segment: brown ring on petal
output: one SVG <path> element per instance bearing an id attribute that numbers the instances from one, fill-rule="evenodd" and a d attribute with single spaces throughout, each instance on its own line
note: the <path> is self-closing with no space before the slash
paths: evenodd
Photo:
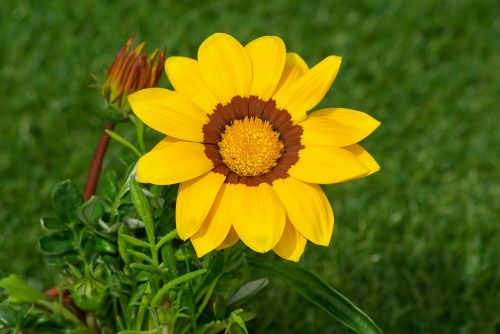
<path id="1" fill-rule="evenodd" d="M 285 110 L 277 108 L 275 101 L 271 99 L 267 101 L 264 101 L 255 96 L 246 97 L 234 96 L 228 104 L 224 105 L 220 104 L 216 105 L 213 113 L 209 117 L 209 121 L 203 127 L 205 151 L 206 156 L 212 161 L 215 166 L 212 171 L 226 176 L 226 183 L 236 184 L 240 183 L 249 186 L 256 186 L 265 182 L 270 184 L 277 179 L 283 179 L 289 177 L 288 170 L 292 166 L 298 161 L 298 152 L 305 147 L 301 143 L 301 137 L 304 129 L 299 125 L 293 124 L 290 114 Z M 283 151 L 277 161 L 277 165 L 268 172 L 262 175 L 254 176 L 246 176 L 238 175 L 225 165 L 219 151 L 218 143 L 220 142 L 227 125 L 231 125 L 234 120 L 241 120 L 252 117 L 259 118 L 270 123 L 275 131 L 280 134 L 279 139 L 284 145 Z"/>

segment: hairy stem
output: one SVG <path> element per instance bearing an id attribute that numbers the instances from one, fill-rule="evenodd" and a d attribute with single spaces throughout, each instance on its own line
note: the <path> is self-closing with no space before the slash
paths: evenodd
<path id="1" fill-rule="evenodd" d="M 103 131 L 100 138 L 98 143 L 90 166 L 84 191 L 83 196 L 84 201 L 88 200 L 95 192 L 97 187 L 98 182 L 103 161 L 110 139 L 109 135 L 104 131 Z M 105 129 L 109 130 L 113 130 L 115 123 L 110 122 L 106 125 Z"/>

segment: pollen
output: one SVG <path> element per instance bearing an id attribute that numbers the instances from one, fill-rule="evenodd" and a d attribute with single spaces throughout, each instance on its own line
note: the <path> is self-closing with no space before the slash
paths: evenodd
<path id="1" fill-rule="evenodd" d="M 279 133 L 273 130 L 272 125 L 267 121 L 254 117 L 247 117 L 241 120 L 236 120 L 226 126 L 224 133 L 222 133 L 220 142 L 218 144 L 221 157 L 226 166 L 239 175 L 244 176 L 256 176 L 264 174 L 268 172 L 277 165 L 277 161 L 281 156 L 284 146 L 279 137 Z"/>

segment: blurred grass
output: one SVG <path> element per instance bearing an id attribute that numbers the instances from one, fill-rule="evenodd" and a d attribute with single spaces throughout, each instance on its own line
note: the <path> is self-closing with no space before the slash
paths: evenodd
<path id="1" fill-rule="evenodd" d="M 369 178 L 327 188 L 336 213 L 336 227 L 333 244 L 329 248 L 309 247 L 302 264 L 314 270 L 359 305 L 388 333 L 500 333 L 500 207 L 500 133 L 498 129 L 500 97 L 500 10 L 496 1 L 317 1 L 312 4 L 302 1 L 218 1 L 204 3 L 195 1 L 140 2 L 124 1 L 0 1 L 0 95 L 2 99 L 0 130 L 0 271 L 22 274 L 40 287 L 49 285 L 55 273 L 42 265 L 36 242 L 40 232 L 38 217 L 51 211 L 48 205 L 51 188 L 56 181 L 70 178 L 82 185 L 102 121 L 97 115 L 100 101 L 89 87 L 92 73 L 100 75 L 129 35 L 135 33 L 152 47 L 167 45 L 169 55 L 195 56 L 198 44 L 211 32 L 226 31 L 245 42 L 264 34 L 278 34 L 284 39 L 289 50 L 297 51 L 311 64 L 332 53 L 344 56 L 343 68 L 323 105 L 340 106 L 366 111 L 384 124 L 364 144 L 381 164 L 383 170 Z M 309 306 L 278 284 L 276 289 L 268 289 L 264 304 L 259 305 L 259 319 L 252 326 L 255 333 L 346 333 L 321 312 Z"/>

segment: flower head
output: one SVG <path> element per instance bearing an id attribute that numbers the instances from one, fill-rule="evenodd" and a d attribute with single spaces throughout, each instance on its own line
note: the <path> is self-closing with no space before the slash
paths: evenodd
<path id="1" fill-rule="evenodd" d="M 123 112 L 129 111 L 129 106 L 127 102 L 128 95 L 138 90 L 155 86 L 160 77 L 165 59 L 165 50 L 160 51 L 156 48 L 148 57 L 147 53 L 141 53 L 145 43 L 141 43 L 131 50 L 135 38 L 133 35 L 118 53 L 107 73 L 106 78 L 102 87 L 102 94 L 107 102 Z"/>
<path id="2" fill-rule="evenodd" d="M 308 114 L 325 96 L 338 72 L 342 58 L 331 55 L 310 69 L 297 53 L 287 53 L 283 41 L 275 36 L 260 37 L 243 47 L 237 40 L 227 34 L 217 33 L 207 38 L 199 47 L 198 60 L 182 57 L 170 57 L 166 62 L 166 73 L 175 90 L 156 88 L 142 90 L 129 96 L 131 106 L 136 115 L 152 128 L 168 136 L 138 161 L 137 177 L 140 182 L 164 185 L 180 183 L 177 199 L 176 220 L 178 235 L 191 240 L 199 257 L 211 251 L 230 246 L 240 239 L 257 253 L 273 250 L 283 258 L 298 261 L 308 240 L 319 245 L 328 245 L 333 231 L 334 220 L 331 206 L 319 185 L 342 182 L 370 175 L 379 169 L 378 163 L 358 144 L 381 124 L 365 113 L 348 109 L 332 108 L 321 109 Z"/>

